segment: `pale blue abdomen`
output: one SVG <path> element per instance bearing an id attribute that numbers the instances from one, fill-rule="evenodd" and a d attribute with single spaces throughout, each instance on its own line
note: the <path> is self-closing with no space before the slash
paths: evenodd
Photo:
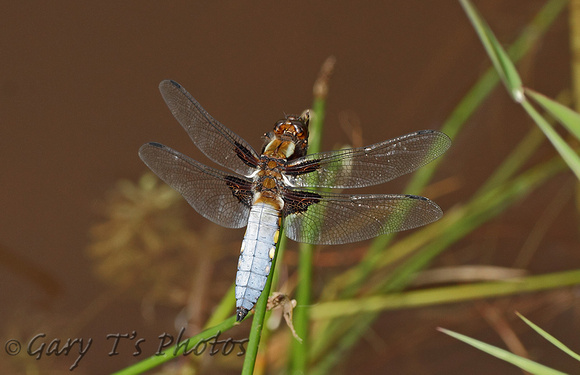
<path id="1" fill-rule="evenodd" d="M 237 320 L 241 321 L 254 306 L 262 292 L 271 269 L 271 265 L 279 235 L 279 212 L 271 205 L 265 202 L 261 202 L 253 205 L 250 212 L 246 232 L 242 244 L 237 273 L 235 291 L 237 314 Z"/>

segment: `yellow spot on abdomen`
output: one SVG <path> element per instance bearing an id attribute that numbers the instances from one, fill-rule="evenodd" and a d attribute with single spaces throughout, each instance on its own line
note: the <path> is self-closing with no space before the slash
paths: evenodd
<path id="1" fill-rule="evenodd" d="M 273 239 L 275 244 L 277 244 L 279 239 L 279 230 L 277 230 L 274 235 Z"/>
<path id="2" fill-rule="evenodd" d="M 275 254 L 276 248 L 274 247 L 272 247 L 269 252 L 269 255 L 270 259 L 273 259 Z"/>

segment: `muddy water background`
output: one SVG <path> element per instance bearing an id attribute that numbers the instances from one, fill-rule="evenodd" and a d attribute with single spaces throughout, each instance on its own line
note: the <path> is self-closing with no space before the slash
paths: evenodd
<path id="1" fill-rule="evenodd" d="M 148 304 L 125 295 L 114 297 L 114 288 L 95 276 L 91 259 L 86 254 L 89 226 L 103 219 L 94 210 L 119 179 L 136 180 L 147 169 L 136 155 L 140 145 L 149 141 L 159 141 L 207 163 L 168 111 L 156 87 L 162 79 L 172 78 L 186 87 L 212 115 L 259 148 L 261 135 L 284 113 L 299 112 L 311 105 L 311 87 L 321 64 L 328 55 L 337 56 L 336 70 L 330 84 L 324 150 L 350 141 L 339 125 L 339 114 L 346 112 L 359 119 L 365 145 L 424 128 L 437 128 L 489 63 L 484 51 L 457 1 L 404 1 L 379 4 L 294 2 L 290 5 L 241 2 L 194 3 L 178 2 L 28 2 L 5 3 L 0 20 L 0 112 L 2 181 L 0 185 L 0 241 L 3 269 L 0 275 L 2 339 L 19 338 L 24 343 L 37 333 L 47 332 L 48 338 L 91 337 L 95 343 L 74 373 L 98 374 L 117 370 L 153 352 L 153 343 L 163 331 L 175 334 L 174 321 L 181 308 L 174 306 L 155 306 L 152 312 L 142 307 Z M 385 313 L 344 364 L 344 372 L 363 369 L 374 372 L 441 374 L 513 373 L 515 369 L 433 331 L 436 326 L 444 326 L 498 345 L 504 345 L 481 316 L 481 305 L 470 303 L 419 310 Z M 577 223 L 572 204 L 573 179 L 569 173 L 559 176 L 491 223 L 478 230 L 437 260 L 437 265 L 488 264 L 509 266 L 557 194 L 569 201 L 550 224 L 528 269 L 535 273 L 564 270 L 579 262 Z M 533 124 L 500 87 L 490 97 L 454 143 L 435 180 L 456 177 L 460 187 L 436 198 L 444 210 L 470 197 Z M 520 68 L 526 84 L 551 97 L 570 85 L 568 21 L 564 13 Z M 511 321 L 511 311 L 518 309 L 573 347 L 579 348 L 578 316 L 569 290 L 508 299 L 502 305 Z M 509 44 L 545 1 L 478 1 L 475 3 L 502 42 Z M 241 231 L 223 231 L 231 255 L 213 268 L 208 294 L 220 296 L 233 279 Z M 67 371 L 75 356 L 29 360 L 23 352 L 14 358 L 0 352 L 1 367 L 7 372 L 23 369 L 21 361 L 48 371 Z M 115 358 L 107 355 L 112 346 L 105 335 L 134 331 L 152 343 L 142 357 L 133 358 L 130 346 Z M 571 361 L 514 322 L 538 360 L 565 370 Z M 237 373 L 242 361 L 231 358 L 227 365 L 206 366 L 207 373 Z M 405 179 L 370 189 L 375 192 L 399 192 L 404 186 Z M 191 212 L 192 227 L 206 230 L 213 225 Z M 333 275 L 333 268 L 319 268 L 315 280 L 322 283 Z M 553 152 L 547 145 L 537 159 L 549 157 Z"/>

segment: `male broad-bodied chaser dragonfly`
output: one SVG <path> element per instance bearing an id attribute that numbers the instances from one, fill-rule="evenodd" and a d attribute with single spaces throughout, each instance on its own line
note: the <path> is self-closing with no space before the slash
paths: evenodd
<path id="1" fill-rule="evenodd" d="M 237 321 L 241 321 L 254 306 L 262 292 L 269 274 L 283 219 L 285 236 L 295 241 L 316 244 L 334 245 L 362 241 L 383 234 L 415 228 L 438 220 L 442 215 L 441 209 L 429 199 L 413 195 L 379 194 L 341 194 L 315 191 L 308 188 L 357 188 L 383 183 L 421 167 L 444 153 L 450 146 L 450 139 L 443 133 L 432 130 L 422 130 L 365 147 L 338 150 L 307 155 L 309 111 L 297 116 L 290 115 L 276 122 L 273 131 L 265 134 L 265 143 L 260 154 L 250 144 L 209 115 L 193 97 L 179 84 L 166 79 L 159 86 L 162 95 L 173 115 L 180 123 L 196 146 L 212 161 L 236 173 L 227 173 L 204 165 L 166 146 L 154 142 L 142 145 L 138 155 L 153 172 L 182 195 L 199 214 L 219 225 L 230 228 L 247 227 L 241 247 L 235 287 Z"/>

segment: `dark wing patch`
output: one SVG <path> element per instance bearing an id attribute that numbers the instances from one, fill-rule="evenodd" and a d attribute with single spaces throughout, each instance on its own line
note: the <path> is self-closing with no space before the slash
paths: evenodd
<path id="1" fill-rule="evenodd" d="M 223 172 L 206 166 L 168 147 L 158 143 L 149 143 L 142 146 L 139 151 L 139 156 L 156 175 L 181 194 L 198 213 L 217 224 L 230 228 L 240 228 L 246 226 L 250 209 L 247 203 L 250 193 L 251 181 L 240 177 L 231 176 Z"/>
<path id="2" fill-rule="evenodd" d="M 251 190 L 252 186 L 248 180 L 229 175 L 225 177 L 225 182 L 232 192 L 232 193 L 240 202 L 249 207 L 251 207 L 253 198 L 253 194 Z"/>
<path id="3" fill-rule="evenodd" d="M 312 192 L 292 189 L 287 189 L 283 194 L 284 205 L 283 212 L 284 216 L 292 214 L 300 213 L 304 212 L 313 204 L 319 203 L 322 198 L 320 194 Z"/>
<path id="4" fill-rule="evenodd" d="M 242 138 L 216 120 L 178 83 L 170 80 L 165 80 L 160 83 L 159 88 L 164 99 L 175 118 L 179 121 L 197 147 L 209 158 L 218 164 L 246 177 L 250 176 L 257 166 L 259 157 L 255 150 Z"/>
<path id="5" fill-rule="evenodd" d="M 288 163 L 284 170 L 284 174 L 288 176 L 297 176 L 313 172 L 320 168 L 320 159 L 302 160 L 305 158 L 301 158 L 299 162 Z"/>

